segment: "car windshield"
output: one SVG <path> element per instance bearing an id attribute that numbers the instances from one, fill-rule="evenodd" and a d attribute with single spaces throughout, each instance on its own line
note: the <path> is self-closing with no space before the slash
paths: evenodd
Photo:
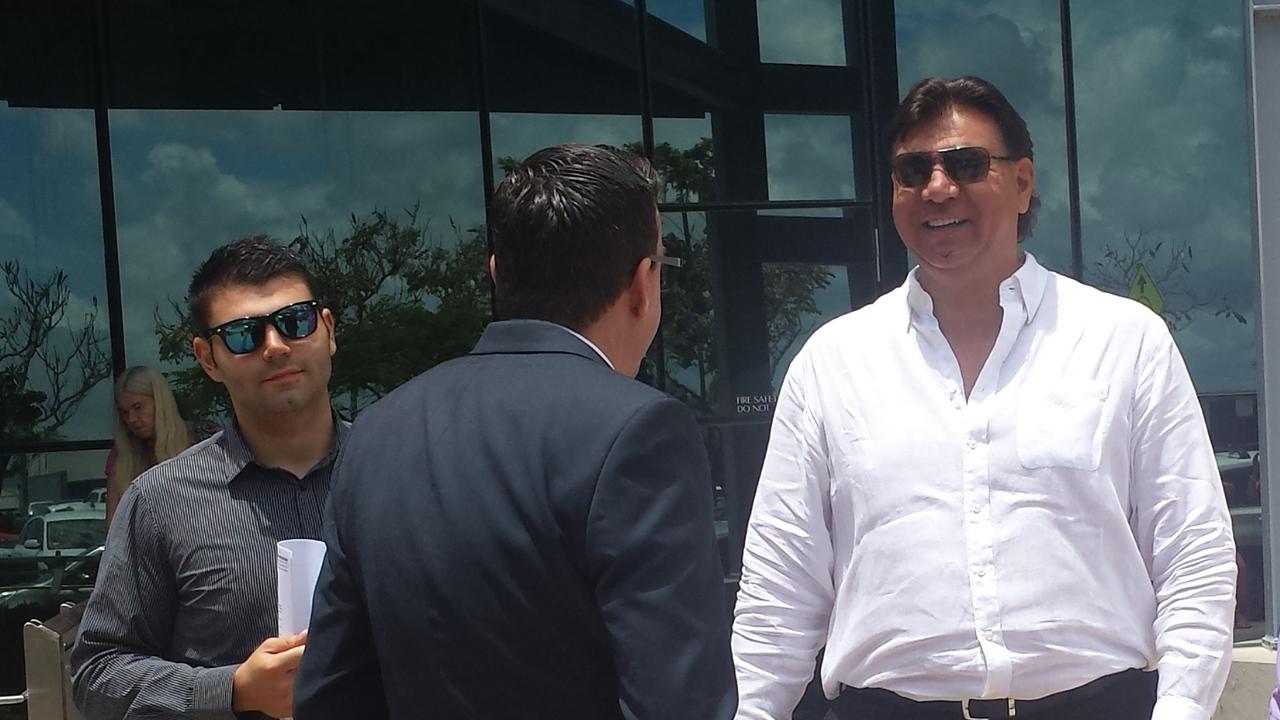
<path id="1" fill-rule="evenodd" d="M 103 543 L 105 534 L 104 522 L 100 519 L 90 518 L 86 519 L 55 521 L 49 521 L 47 530 L 48 542 L 48 550 L 55 550 L 69 548 L 88 548 Z"/>

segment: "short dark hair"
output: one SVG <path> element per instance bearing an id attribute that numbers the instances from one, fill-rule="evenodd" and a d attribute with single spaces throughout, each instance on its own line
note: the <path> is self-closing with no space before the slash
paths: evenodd
<path id="1" fill-rule="evenodd" d="M 276 243 L 262 235 L 237 240 L 217 248 L 195 271 L 188 289 L 187 298 L 192 320 L 197 330 L 203 332 L 209 329 L 209 304 L 214 291 L 232 285 L 259 286 L 281 277 L 295 277 L 303 281 L 316 300 L 316 280 L 300 254 L 292 248 Z"/>
<path id="2" fill-rule="evenodd" d="M 895 110 L 888 124 L 888 134 L 891 150 L 921 125 L 933 122 L 957 108 L 977 111 L 989 117 L 999 129 L 1008 156 L 1019 159 L 1024 157 L 1034 161 L 1033 144 L 1025 121 L 1008 100 L 993 84 L 978 76 L 965 76 L 949 80 L 933 77 L 922 79 L 913 86 Z M 1031 236 L 1040 202 L 1039 194 L 1034 192 L 1027 211 L 1018 217 L 1018 241 Z"/>
<path id="3" fill-rule="evenodd" d="M 495 298 L 499 317 L 548 320 L 578 330 L 595 321 L 628 285 L 638 262 L 655 251 L 657 244 L 657 177 L 648 160 L 611 146 L 567 144 L 539 150 L 510 171 L 497 188 L 491 202 L 490 217 L 495 263 Z"/>

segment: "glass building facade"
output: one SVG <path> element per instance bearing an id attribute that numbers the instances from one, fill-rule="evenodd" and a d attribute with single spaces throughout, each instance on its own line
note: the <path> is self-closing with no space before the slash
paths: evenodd
<path id="1" fill-rule="evenodd" d="M 611 143 L 651 157 L 663 177 L 660 211 L 667 251 L 686 259 L 664 294 L 664 322 L 640 378 L 684 400 L 699 416 L 712 462 L 726 592 L 731 598 L 774 397 L 790 359 L 818 323 L 867 303 L 903 281 L 910 263 L 891 225 L 883 125 L 899 96 L 921 76 L 979 74 L 995 82 L 1029 121 L 1043 206 L 1027 249 L 1049 267 L 1120 294 L 1133 294 L 1139 266 L 1148 274 L 1202 396 L 1241 545 L 1241 637 L 1266 628 L 1258 425 L 1255 261 L 1245 8 L 1237 4 L 1170 0 L 1104 4 L 1038 0 L 466 0 L 446 3 L 47 2 L 0 1 L 0 532 L 18 534 L 31 501 L 80 497 L 102 482 L 112 419 L 111 376 L 130 364 L 158 365 L 168 374 L 186 414 L 205 427 L 225 414 L 225 402 L 187 355 L 183 301 L 189 275 L 212 248 L 239 237 L 263 235 L 300 245 L 315 263 L 340 325 L 332 391 L 336 408 L 348 418 L 406 379 L 468 349 L 492 314 L 485 270 L 487 200 L 505 168 L 542 146 L 565 142 Z M 809 695 L 796 717 L 821 717 L 821 699 Z"/>

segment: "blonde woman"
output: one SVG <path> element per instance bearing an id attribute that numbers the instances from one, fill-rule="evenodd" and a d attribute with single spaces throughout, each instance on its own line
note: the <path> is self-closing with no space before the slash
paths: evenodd
<path id="1" fill-rule="evenodd" d="M 147 469 L 182 452 L 191 444 L 190 432 L 179 411 L 168 383 L 159 371 L 145 366 L 134 366 L 122 372 L 115 382 L 114 393 L 116 412 L 113 433 L 113 446 L 108 456 L 106 470 L 107 479 L 106 522 L 109 527 L 117 503 L 132 480 Z"/>

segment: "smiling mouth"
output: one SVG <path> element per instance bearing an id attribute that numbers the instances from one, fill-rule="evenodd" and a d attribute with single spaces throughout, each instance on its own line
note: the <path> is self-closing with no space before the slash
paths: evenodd
<path id="1" fill-rule="evenodd" d="M 927 229 L 932 230 L 937 230 L 951 228 L 959 226 L 968 223 L 968 220 L 957 218 L 939 218 L 925 221 L 922 225 Z"/>

